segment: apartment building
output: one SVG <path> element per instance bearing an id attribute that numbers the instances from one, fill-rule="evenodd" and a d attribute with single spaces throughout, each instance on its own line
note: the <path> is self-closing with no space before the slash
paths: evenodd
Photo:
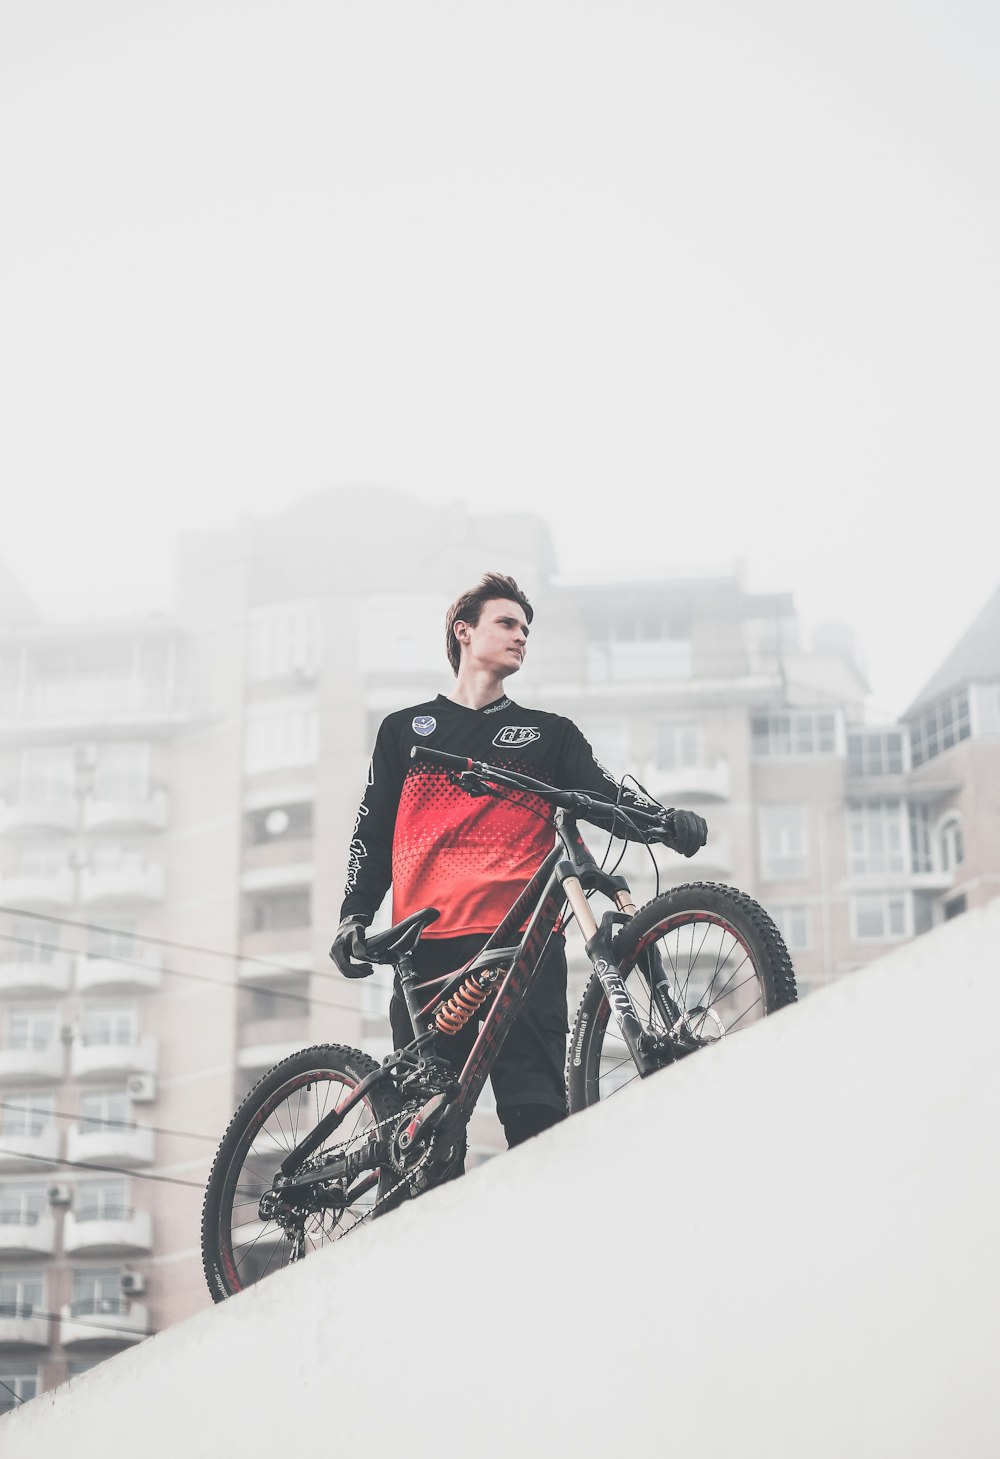
<path id="1" fill-rule="evenodd" d="M 202 1191 L 217 1141 L 241 1095 L 280 1057 L 311 1042 L 345 1042 L 381 1056 L 389 1047 L 384 976 L 350 984 L 336 976 L 326 954 L 339 911 L 348 846 L 376 726 L 386 712 L 449 687 L 442 619 L 451 597 L 488 567 L 513 572 L 537 606 L 529 659 L 513 690 L 519 700 L 574 717 L 614 773 L 631 773 L 658 798 L 705 813 L 711 841 L 694 862 L 629 846 L 622 859 L 639 901 L 679 880 L 729 880 L 759 898 L 783 928 L 805 993 L 989 894 L 1000 859 L 994 791 L 1000 742 L 999 602 L 897 726 L 865 723 L 866 684 L 847 636 L 831 632 L 804 646 L 790 595 L 750 593 L 736 574 L 615 584 L 560 579 L 547 526 L 528 514 L 476 516 L 459 506 L 435 509 L 387 492 L 321 492 L 271 520 L 244 519 L 228 530 L 190 534 L 180 543 L 176 606 L 170 620 L 48 627 L 0 583 L 0 1379 L 0 1406 L 44 1389 L 206 1305 L 197 1241 Z M 488 1099 L 470 1134 L 473 1163 L 503 1147 Z M 572 948 L 572 997 L 588 971 Z"/>

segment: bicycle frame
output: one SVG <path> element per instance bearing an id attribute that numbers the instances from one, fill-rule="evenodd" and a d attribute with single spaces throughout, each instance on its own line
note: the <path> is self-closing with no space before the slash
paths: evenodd
<path id="1" fill-rule="evenodd" d="M 423 1028 L 407 1046 L 359 1083 L 280 1164 L 282 1176 L 293 1176 L 298 1166 L 321 1146 L 374 1084 L 393 1077 L 392 1069 L 408 1055 L 424 1056 L 448 1038 L 434 1027 L 434 1014 L 471 972 L 511 959 L 509 968 L 497 990 L 470 1055 L 457 1078 L 458 1090 L 447 1106 L 463 1123 L 468 1120 L 511 1026 L 519 1014 L 548 942 L 567 903 L 584 937 L 586 950 L 638 1072 L 642 1078 L 663 1066 L 643 1025 L 614 960 L 611 948 L 614 923 L 636 913 L 626 879 L 602 872 L 576 826 L 576 814 L 559 808 L 555 814 L 556 845 L 517 898 L 482 950 L 460 969 L 444 978 L 417 983 L 409 954 L 403 953 L 397 964 L 403 994 L 413 1028 Z M 617 905 L 617 913 L 608 912 L 598 925 L 585 892 L 598 889 Z M 411 1139 L 430 1115 L 440 1113 L 445 1101 L 435 1094 L 416 1115 L 410 1126 Z M 418 995 L 436 982 L 442 986 L 426 1004 Z M 517 945 L 503 946 L 528 917 Z M 323 1171 L 310 1172 L 310 1184 L 323 1176 Z"/>

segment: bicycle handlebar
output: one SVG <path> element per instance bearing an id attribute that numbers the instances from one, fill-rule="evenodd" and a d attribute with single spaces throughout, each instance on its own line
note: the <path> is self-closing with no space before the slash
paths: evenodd
<path id="1" fill-rule="evenodd" d="M 612 801 L 578 791 L 563 790 L 519 773 L 420 745 L 414 745 L 409 753 L 412 760 L 426 759 L 487 780 L 536 793 L 561 808 L 584 813 L 590 810 L 616 811 L 633 819 L 637 817 L 651 825 L 663 826 L 666 808 L 650 811 L 634 805 L 621 806 Z"/>

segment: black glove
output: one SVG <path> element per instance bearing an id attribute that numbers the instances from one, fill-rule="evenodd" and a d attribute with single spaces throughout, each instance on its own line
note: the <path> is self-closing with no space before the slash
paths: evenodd
<path id="1" fill-rule="evenodd" d="M 663 841 L 685 857 L 691 857 L 707 842 L 708 830 L 706 821 L 700 816 L 690 811 L 671 809 L 666 812 Z"/>
<path id="2" fill-rule="evenodd" d="M 371 964 L 364 960 L 364 945 L 363 932 L 367 925 L 367 919 L 362 916 L 356 915 L 345 918 L 338 927 L 329 955 L 344 976 L 351 979 L 366 977 L 372 974 L 373 968 Z"/>

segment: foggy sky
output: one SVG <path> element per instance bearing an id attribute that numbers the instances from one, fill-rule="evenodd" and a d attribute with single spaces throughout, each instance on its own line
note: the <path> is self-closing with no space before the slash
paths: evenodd
<path id="1" fill-rule="evenodd" d="M 563 573 L 655 574 L 743 560 L 752 589 L 793 591 L 806 623 L 837 618 L 857 628 L 879 709 L 899 713 L 996 586 L 998 331 L 998 11 L 987 3 L 701 4 L 630 0 L 386 3 L 57 0 L 5 9 L 0 25 L 0 186 L 8 208 L 0 239 L 0 363 L 5 414 L 0 457 L 7 511 L 0 553 L 52 611 L 140 610 L 169 604 L 175 533 L 275 511 L 324 486 L 389 485 L 429 501 L 539 511 L 553 521 Z"/>

